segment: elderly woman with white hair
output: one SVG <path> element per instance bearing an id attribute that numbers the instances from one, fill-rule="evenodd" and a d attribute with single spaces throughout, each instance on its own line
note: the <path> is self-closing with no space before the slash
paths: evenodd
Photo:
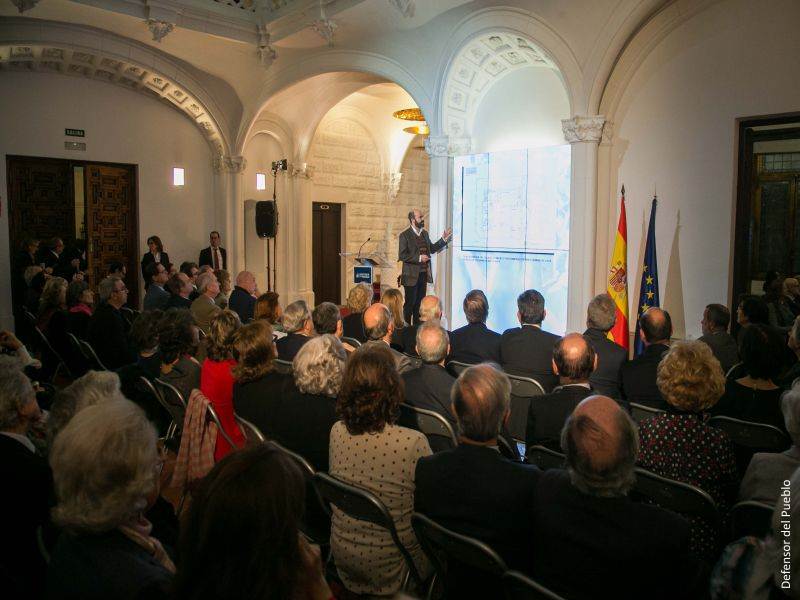
<path id="1" fill-rule="evenodd" d="M 757 453 L 753 455 L 741 483 L 739 491 L 739 501 L 751 500 L 774 503 L 776 491 L 780 489 L 784 481 L 790 479 L 792 473 L 800 467 L 800 382 L 796 382 L 789 391 L 785 392 L 780 403 L 786 428 L 792 440 L 792 446 L 787 450 L 781 453 Z"/>
<path id="2" fill-rule="evenodd" d="M 88 407 L 76 415 L 55 439 L 50 457 L 57 502 L 52 514 L 55 522 L 64 529 L 52 554 L 47 581 L 48 597 L 54 599 L 73 598 L 166 598 L 175 569 L 174 564 L 158 540 L 150 535 L 152 526 L 142 515 L 158 496 L 160 475 L 163 465 L 157 446 L 156 431 L 141 409 L 127 400 L 117 400 Z"/>
<path id="3" fill-rule="evenodd" d="M 283 313 L 282 322 L 284 330 L 288 335 L 276 341 L 278 360 L 292 361 L 302 347 L 314 334 L 314 326 L 311 313 L 306 302 L 301 299 L 288 305 Z"/>

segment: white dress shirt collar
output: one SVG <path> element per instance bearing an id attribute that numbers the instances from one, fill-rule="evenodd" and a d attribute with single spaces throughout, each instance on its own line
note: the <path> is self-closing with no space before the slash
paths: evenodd
<path id="1" fill-rule="evenodd" d="M 10 432 L 4 431 L 0 431 L 0 435 L 4 435 L 13 439 L 17 441 L 23 445 L 29 450 L 33 453 L 35 453 L 35 447 L 30 439 L 26 436 Z"/>

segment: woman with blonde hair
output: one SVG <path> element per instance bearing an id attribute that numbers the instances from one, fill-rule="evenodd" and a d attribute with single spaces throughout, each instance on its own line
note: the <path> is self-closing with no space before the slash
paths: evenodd
<path id="1" fill-rule="evenodd" d="M 395 288 L 389 288 L 383 292 L 380 302 L 386 305 L 390 311 L 392 321 L 394 325 L 394 332 L 392 338 L 392 346 L 402 347 L 402 331 L 407 325 L 404 319 L 403 312 L 404 297 L 399 290 Z"/>
<path id="2" fill-rule="evenodd" d="M 667 412 L 640 422 L 639 430 L 640 442 L 639 466 L 663 476 L 697 486 L 709 493 L 723 513 L 732 499 L 737 479 L 737 469 L 732 441 L 723 430 L 708 425 L 708 410 L 716 404 L 725 391 L 725 378 L 720 365 L 707 344 L 698 340 L 675 343 L 661 360 L 657 372 L 657 386 L 668 406 Z M 690 546 L 693 553 L 710 560 L 715 560 L 716 539 L 714 531 L 703 519 L 691 518 Z"/>
<path id="3" fill-rule="evenodd" d="M 221 269 L 216 269 L 214 274 L 219 284 L 220 290 L 219 294 L 215 297 L 214 301 L 217 306 L 223 309 L 227 307 L 232 287 L 231 275 L 227 270 Z"/>
<path id="4" fill-rule="evenodd" d="M 373 293 L 370 285 L 365 283 L 358 283 L 349 292 L 347 300 L 347 307 L 350 313 L 342 319 L 343 332 L 343 336 L 355 339 L 362 343 L 367 341 L 362 318 L 363 312 L 371 305 Z"/>

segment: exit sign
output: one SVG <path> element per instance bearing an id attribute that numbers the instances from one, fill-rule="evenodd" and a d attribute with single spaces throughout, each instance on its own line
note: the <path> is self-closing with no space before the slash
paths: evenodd
<path id="1" fill-rule="evenodd" d="M 65 136 L 80 137 L 85 137 L 85 131 L 81 129 L 72 129 L 69 128 L 65 129 Z"/>

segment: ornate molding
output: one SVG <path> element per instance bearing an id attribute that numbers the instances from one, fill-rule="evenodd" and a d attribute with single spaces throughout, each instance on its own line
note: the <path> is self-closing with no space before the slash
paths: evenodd
<path id="1" fill-rule="evenodd" d="M 309 180 L 313 178 L 315 167 L 306 163 L 296 165 L 292 163 L 291 167 L 290 176 L 293 178 L 299 178 Z"/>
<path id="2" fill-rule="evenodd" d="M 271 44 L 271 36 L 264 25 L 259 25 L 258 30 L 259 39 L 258 44 L 258 52 L 260 63 L 265 70 L 269 68 L 277 57 L 277 53 L 275 49 Z"/>
<path id="3" fill-rule="evenodd" d="M 228 173 L 237 174 L 243 172 L 247 165 L 247 160 L 242 156 L 227 156 L 217 155 L 213 161 L 213 168 L 218 173 Z"/>
<path id="4" fill-rule="evenodd" d="M 403 174 L 400 172 L 388 172 L 383 174 L 383 184 L 387 192 L 388 199 L 392 201 L 396 199 L 399 189 Z"/>
<path id="5" fill-rule="evenodd" d="M 565 139 L 568 143 L 593 142 L 599 142 L 601 139 L 605 122 L 605 117 L 601 115 L 588 117 L 586 116 L 576 116 L 571 119 L 562 119 L 562 128 Z"/>
<path id="6" fill-rule="evenodd" d="M 165 37 L 174 30 L 175 24 L 163 20 L 151 18 L 146 21 L 148 27 L 152 35 L 152 40 L 160 43 L 164 37 Z"/>
<path id="7" fill-rule="evenodd" d="M 19 13 L 23 13 L 33 8 L 37 5 L 40 0 L 11 0 L 12 4 L 18 9 Z"/>
<path id="8" fill-rule="evenodd" d="M 432 157 L 458 156 L 467 155 L 472 152 L 472 141 L 470 137 L 432 136 L 429 136 L 424 142 L 426 152 Z"/>
<path id="9" fill-rule="evenodd" d="M 325 19 L 319 19 L 314 21 L 311 25 L 312 29 L 326 41 L 329 47 L 334 47 L 333 39 L 335 31 L 338 27 L 337 23 L 327 18 Z"/>
<path id="10" fill-rule="evenodd" d="M 603 129 L 600 144 L 604 146 L 611 145 L 613 142 L 613 122 L 609 121 L 606 121 L 603 127 Z"/>
<path id="11" fill-rule="evenodd" d="M 414 17 L 415 11 L 415 0 L 389 0 L 389 4 L 397 10 L 403 17 L 410 18 Z"/>

